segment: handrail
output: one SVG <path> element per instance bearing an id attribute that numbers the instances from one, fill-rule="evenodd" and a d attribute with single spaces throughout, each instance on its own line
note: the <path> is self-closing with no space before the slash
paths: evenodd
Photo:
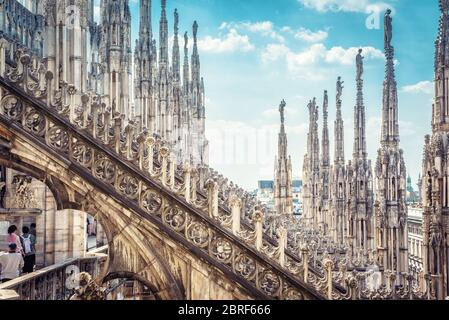
<path id="1" fill-rule="evenodd" d="M 0 290 L 14 290 L 19 296 L 19 300 L 66 300 L 72 292 L 72 289 L 67 285 L 66 280 L 76 272 L 82 272 L 87 271 L 94 277 L 98 275 L 99 262 L 104 259 L 100 257 L 90 257 L 86 258 L 78 258 L 70 259 L 61 263 L 55 264 L 9 281 L 0 285 Z M 73 266 L 75 268 L 69 268 Z"/>

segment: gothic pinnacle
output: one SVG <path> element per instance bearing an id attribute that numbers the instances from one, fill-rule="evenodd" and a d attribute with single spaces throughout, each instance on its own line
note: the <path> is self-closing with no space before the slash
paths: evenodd
<path id="1" fill-rule="evenodd" d="M 193 28 L 193 32 L 194 44 L 198 43 L 197 42 L 197 39 L 198 25 L 197 21 L 194 21 Z"/>
<path id="2" fill-rule="evenodd" d="M 341 80 L 341 77 L 338 77 L 336 87 L 337 94 L 336 95 L 336 110 L 337 108 L 336 116 L 334 132 L 335 161 L 336 164 L 344 164 L 344 126 L 342 116 L 342 112 L 341 107 L 342 101 L 341 99 L 343 91 L 343 87 L 344 81 Z"/>
<path id="3" fill-rule="evenodd" d="M 328 114 L 328 92 L 326 89 L 324 92 L 323 109 L 323 116 L 324 124 L 327 128 Z"/>
<path id="4" fill-rule="evenodd" d="M 385 35 L 385 48 L 386 66 L 383 93 L 382 127 L 382 135 L 381 142 L 384 144 L 391 142 L 397 144 L 399 140 L 398 123 L 397 85 L 395 80 L 394 59 L 394 49 L 391 44 L 393 27 L 392 26 L 391 10 L 388 9 L 385 14 L 385 23 L 384 21 L 385 29 L 384 31 Z"/>
<path id="5" fill-rule="evenodd" d="M 283 99 L 280 104 L 279 109 L 280 114 L 281 118 L 281 124 L 284 125 L 285 123 L 285 111 L 286 103 L 284 99 Z"/>
<path id="6" fill-rule="evenodd" d="M 175 9 L 174 14 L 174 32 L 177 37 L 179 30 L 179 15 L 177 9 Z"/>
<path id="7" fill-rule="evenodd" d="M 184 50 L 187 55 L 188 49 L 188 32 L 186 31 L 184 35 Z"/>
<path id="8" fill-rule="evenodd" d="M 441 10 L 443 14 L 447 14 L 449 10 L 449 0 L 439 0 L 439 2 L 440 10 Z"/>

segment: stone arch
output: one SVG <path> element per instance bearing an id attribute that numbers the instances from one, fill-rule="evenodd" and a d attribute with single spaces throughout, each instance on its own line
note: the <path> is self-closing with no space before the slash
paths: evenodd
<path id="1" fill-rule="evenodd" d="M 0 166 L 4 167 L 23 173 L 32 177 L 39 181 L 43 182 L 50 190 L 56 203 L 57 210 L 71 209 L 75 209 L 79 208 L 76 203 L 70 201 L 68 192 L 65 186 L 60 179 L 54 176 L 49 176 L 45 171 L 40 169 L 36 167 L 23 162 L 19 159 L 14 157 L 7 159 L 0 157 Z"/>
<path id="2" fill-rule="evenodd" d="M 97 190 L 85 179 L 72 172 L 67 160 L 61 159 L 29 143 L 18 136 L 11 135 L 7 141 L 8 147 L 0 146 L 0 165 L 28 174 L 46 184 L 52 191 L 58 204 L 58 211 L 69 209 L 79 210 L 89 213 L 93 210 L 99 214 L 102 220 L 101 224 L 106 233 L 109 244 L 109 258 L 107 264 L 108 273 L 115 272 L 131 272 L 152 279 L 149 280 L 159 293 L 161 299 L 178 300 L 185 298 L 185 293 L 179 280 L 175 277 L 164 259 L 165 254 L 163 248 L 159 249 L 147 240 L 148 227 L 144 232 L 139 228 L 144 222 L 143 218 L 134 214 L 130 209 L 124 207 L 117 201 Z M 122 255 L 128 254 L 127 258 L 136 264 L 131 266 Z M 151 231 L 157 233 L 158 229 Z M 3 127 L 2 131 L 7 131 Z"/>

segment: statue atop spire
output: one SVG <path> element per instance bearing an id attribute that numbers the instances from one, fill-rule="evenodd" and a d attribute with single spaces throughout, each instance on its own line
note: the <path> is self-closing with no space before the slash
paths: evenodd
<path id="1" fill-rule="evenodd" d="M 443 14 L 447 14 L 449 10 L 449 0 L 439 0 L 440 10 L 441 10 Z"/>
<path id="2" fill-rule="evenodd" d="M 357 71 L 357 76 L 356 80 L 362 80 L 362 76 L 364 71 L 363 62 L 364 58 L 362 55 L 363 49 L 359 49 L 356 59 Z"/>
<path id="3" fill-rule="evenodd" d="M 161 9 L 162 7 L 161 14 L 160 22 L 159 39 L 159 45 L 160 47 L 159 60 L 163 70 L 165 68 L 167 63 L 168 63 L 168 24 L 166 14 L 166 0 L 161 0 Z"/>
<path id="4" fill-rule="evenodd" d="M 196 45 L 197 41 L 198 25 L 197 21 L 194 21 L 193 28 L 193 34 L 194 42 Z"/>
<path id="5" fill-rule="evenodd" d="M 179 31 L 179 16 L 178 11 L 176 8 L 174 11 L 174 38 L 173 42 L 172 59 L 172 66 L 173 76 L 176 83 L 179 83 L 180 79 L 180 71 L 181 65 L 180 60 L 180 56 L 179 39 L 178 35 Z"/>
<path id="6" fill-rule="evenodd" d="M 179 31 L 179 15 L 177 9 L 175 9 L 174 14 L 174 31 L 175 35 L 178 35 Z"/>
<path id="7" fill-rule="evenodd" d="M 184 51 L 187 52 L 188 48 L 188 32 L 186 31 L 184 35 Z"/>
<path id="8" fill-rule="evenodd" d="M 384 84 L 383 95 L 382 129 L 382 137 L 381 141 L 384 145 L 389 143 L 398 144 L 399 140 L 398 108 L 397 84 L 395 79 L 394 56 L 394 48 L 391 44 L 392 34 L 392 19 L 390 16 L 392 10 L 388 9 L 385 14 L 385 47 L 386 67 Z"/>
<path id="9" fill-rule="evenodd" d="M 384 24 L 385 44 L 385 49 L 392 49 L 391 44 L 393 32 L 392 24 L 392 20 L 391 15 L 392 11 L 389 9 L 388 8 L 385 14 Z"/>
<path id="10" fill-rule="evenodd" d="M 285 124 L 285 110 L 286 104 L 285 100 L 282 100 L 280 106 L 279 105 L 279 110 L 281 117 L 281 123 L 282 125 Z"/>
<path id="11" fill-rule="evenodd" d="M 337 93 L 336 99 L 338 101 L 336 102 L 341 101 L 342 93 L 344 86 L 343 87 L 344 81 L 341 81 L 341 77 L 339 75 L 337 82 L 337 87 L 336 91 Z"/>
<path id="12" fill-rule="evenodd" d="M 281 115 L 281 126 L 278 143 L 278 155 L 275 159 L 274 188 L 274 195 L 275 209 L 278 215 L 292 214 L 293 212 L 292 174 L 292 170 L 291 157 L 287 155 L 288 153 L 287 147 L 288 149 L 287 137 L 284 126 L 285 120 L 285 110 L 286 104 L 285 100 L 282 100 L 279 107 L 279 111 Z"/>

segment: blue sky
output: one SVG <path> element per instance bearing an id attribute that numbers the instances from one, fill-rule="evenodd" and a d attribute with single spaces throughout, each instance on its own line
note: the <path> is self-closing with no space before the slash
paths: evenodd
<path id="1" fill-rule="evenodd" d="M 293 161 L 293 176 L 301 177 L 308 125 L 307 102 L 314 97 L 322 104 L 323 89 L 330 90 L 330 127 L 332 139 L 335 114 L 335 83 L 338 75 L 346 82 L 343 97 L 343 114 L 345 122 L 346 152 L 348 160 L 352 155 L 353 109 L 355 102 L 355 52 L 360 47 L 365 48 L 365 98 L 369 156 L 374 162 L 379 145 L 382 87 L 384 74 L 383 41 L 383 10 L 388 6 L 394 9 L 394 31 L 393 44 L 396 50 L 396 73 L 398 85 L 401 146 L 404 150 L 408 171 L 415 181 L 420 173 L 424 135 L 430 133 L 434 48 L 434 43 L 437 32 L 439 12 L 437 0 L 332 0 L 167 0 L 170 32 L 173 31 L 173 9 L 177 7 L 180 15 L 180 29 L 190 31 L 194 20 L 198 20 L 202 73 L 205 79 L 207 102 L 207 133 L 210 140 L 211 166 L 247 189 L 256 189 L 258 179 L 272 179 L 279 126 L 278 104 L 284 98 L 287 103 L 286 119 L 290 153 Z M 130 0 L 133 19 L 133 39 L 138 35 L 138 1 Z M 157 36 L 161 1 L 153 0 L 153 29 Z M 376 16 L 381 24 L 376 27 Z"/>

